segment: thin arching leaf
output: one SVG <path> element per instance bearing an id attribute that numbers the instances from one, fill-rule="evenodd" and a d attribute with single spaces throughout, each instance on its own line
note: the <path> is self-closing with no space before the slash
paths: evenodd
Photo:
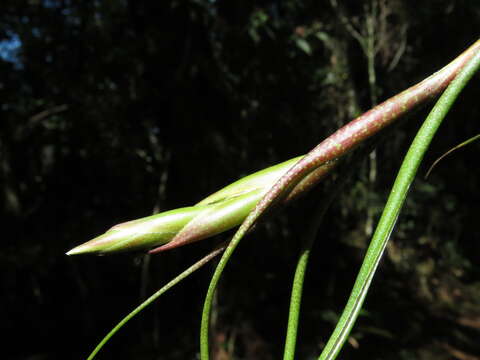
<path id="1" fill-rule="evenodd" d="M 429 176 L 432 171 L 440 161 L 444 159 L 446 156 L 459 149 L 475 141 L 480 138 L 480 134 L 477 135 L 467 140 L 452 148 L 435 160 L 428 170 L 425 176 L 425 180 Z"/>

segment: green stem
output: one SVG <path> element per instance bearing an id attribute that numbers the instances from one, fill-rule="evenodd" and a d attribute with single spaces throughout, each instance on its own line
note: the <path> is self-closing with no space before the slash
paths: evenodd
<path id="1" fill-rule="evenodd" d="M 311 251 L 313 245 L 324 216 L 331 204 L 345 184 L 348 177 L 344 170 L 340 177 L 340 181 L 334 185 L 333 189 L 325 193 L 322 200 L 310 220 L 310 224 L 307 229 L 304 236 L 302 248 L 298 259 L 294 276 L 291 294 L 286 338 L 284 352 L 284 360 L 294 360 L 297 335 L 303 288 L 306 270 L 308 263 Z"/>
<path id="2" fill-rule="evenodd" d="M 354 324 L 365 298 L 374 274 L 383 253 L 409 189 L 425 153 L 428 148 L 435 133 L 461 91 L 480 66 L 480 51 L 477 50 L 475 54 L 448 87 L 435 105 L 415 137 L 405 157 L 393 186 L 386 205 L 356 280 L 349 299 L 342 315 L 333 333 L 318 360 L 330 360 L 335 359 L 347 338 Z"/>
<path id="3" fill-rule="evenodd" d="M 225 250 L 224 254 L 220 260 L 211 279 L 204 302 L 202 313 L 200 333 L 200 360 L 209 360 L 209 321 L 212 304 L 216 286 L 225 267 L 229 259 L 242 237 L 237 237 L 237 239 L 234 237 L 230 242 Z"/>
<path id="4" fill-rule="evenodd" d="M 100 342 L 91 353 L 86 360 L 92 360 L 96 355 L 115 333 L 132 318 L 135 316 L 159 297 L 168 290 L 183 280 L 197 270 L 207 263 L 212 259 L 221 253 L 225 247 L 225 245 L 222 245 L 216 249 L 200 260 L 191 266 L 160 289 L 152 295 L 146 300 L 121 320 Z"/>
<path id="5" fill-rule="evenodd" d="M 298 259 L 293 281 L 290 300 L 289 314 L 283 360 L 294 360 L 298 326 L 304 280 L 311 250 L 323 217 L 331 202 L 327 203 L 329 204 L 321 203 L 316 212 L 312 217 L 310 224 L 306 233 L 300 255 Z"/>

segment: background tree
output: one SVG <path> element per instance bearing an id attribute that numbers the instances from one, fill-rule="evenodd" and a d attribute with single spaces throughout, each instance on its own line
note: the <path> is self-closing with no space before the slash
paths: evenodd
<path id="1" fill-rule="evenodd" d="M 12 339 L 26 339 L 22 348 L 7 340 L 4 358 L 81 358 L 124 313 L 225 236 L 153 257 L 129 254 L 107 257 L 67 258 L 63 252 L 103 232 L 111 224 L 190 204 L 238 177 L 306 152 L 328 134 L 377 100 L 385 99 L 435 71 L 476 39 L 480 18 L 480 6 L 470 1 L 405 2 L 372 0 L 354 6 L 342 1 L 143 1 L 3 0 L 0 6 L 0 166 L 3 237 L 0 303 L 6 314 L 1 326 Z M 359 323 L 343 356 L 347 358 L 418 359 L 472 359 L 479 354 L 478 339 L 480 328 L 479 233 L 476 227 L 479 215 L 477 144 L 460 151 L 439 165 L 428 180 L 419 180 L 391 243 Z M 314 194 L 257 229 L 237 253 L 221 285 L 213 324 L 217 358 L 276 359 L 281 355 L 290 287 L 284 284 L 291 274 L 299 247 L 295 234 L 305 228 L 304 209 L 316 202 Z M 376 178 L 373 187 L 366 162 L 352 177 L 351 183 L 330 211 L 315 249 L 307 277 L 298 348 L 299 359 L 317 354 L 329 334 L 350 289 L 368 239 L 364 228 L 368 216 L 376 217 L 412 135 L 425 115 L 420 113 L 391 132 L 387 142 L 377 147 Z M 102 355 L 106 358 L 195 359 L 200 308 L 210 273 L 207 269 L 186 282 L 122 331 Z M 431 161 L 448 148 L 478 133 L 478 75 L 450 114 L 429 154 Z M 366 41 L 374 35 L 375 60 L 372 71 L 365 47 L 350 26 Z M 369 21 L 377 24 L 374 34 L 367 32 Z M 334 255 L 322 256 L 327 249 Z"/>

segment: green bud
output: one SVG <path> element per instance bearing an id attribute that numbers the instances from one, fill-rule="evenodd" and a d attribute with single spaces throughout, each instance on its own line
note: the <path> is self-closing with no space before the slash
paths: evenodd
<path id="1" fill-rule="evenodd" d="M 297 157 L 246 176 L 235 182 L 212 194 L 195 205 L 203 205 L 225 200 L 257 189 L 269 188 L 299 160 L 304 156 Z"/>
<path id="2" fill-rule="evenodd" d="M 100 254 L 143 249 L 148 249 L 158 246 L 153 252 L 165 250 L 216 235 L 240 224 L 261 198 L 280 177 L 302 157 L 298 157 L 247 176 L 229 185 L 199 202 L 195 206 L 181 208 L 116 225 L 103 234 L 69 251 L 67 255 L 94 253 Z"/>
<path id="3" fill-rule="evenodd" d="M 103 234 L 67 252 L 67 255 L 72 255 L 90 253 L 106 253 L 118 251 L 122 251 L 142 249 L 160 245 L 168 242 L 192 219 L 203 209 L 199 207 L 186 207 L 169 211 L 116 225 Z"/>

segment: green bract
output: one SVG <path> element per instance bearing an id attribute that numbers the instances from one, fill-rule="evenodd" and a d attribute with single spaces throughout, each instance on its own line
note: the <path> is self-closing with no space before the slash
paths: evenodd
<path id="1" fill-rule="evenodd" d="M 94 253 L 99 254 L 133 250 L 148 249 L 166 244 L 175 238 L 180 239 L 182 244 L 193 242 L 215 235 L 230 229 L 240 224 L 263 196 L 278 179 L 302 157 L 297 157 L 247 176 L 227 186 L 204 199 L 194 206 L 175 209 L 150 216 L 116 225 L 103 234 L 69 251 L 67 255 Z"/>

